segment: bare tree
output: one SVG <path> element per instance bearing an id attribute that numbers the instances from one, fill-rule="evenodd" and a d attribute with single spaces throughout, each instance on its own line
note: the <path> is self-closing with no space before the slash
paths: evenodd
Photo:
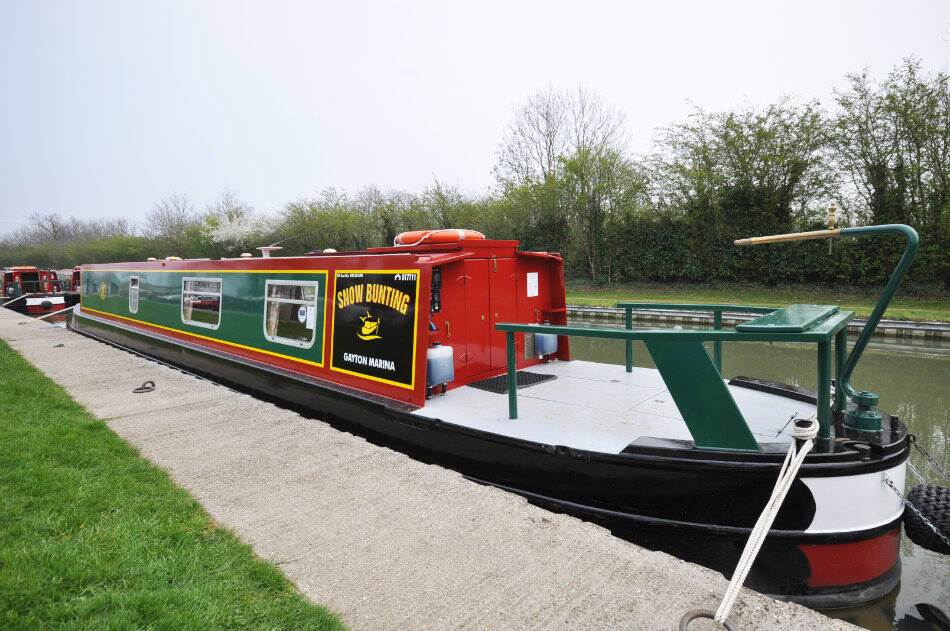
<path id="1" fill-rule="evenodd" d="M 579 86 L 567 100 L 570 112 L 571 131 L 570 148 L 572 153 L 588 152 L 593 156 L 602 157 L 612 150 L 622 154 L 625 141 L 625 116 L 622 111 L 616 110 L 605 104 L 599 96 Z"/>
<path id="2" fill-rule="evenodd" d="M 223 220 L 232 221 L 245 217 L 253 213 L 255 209 L 239 198 L 235 191 L 230 188 L 225 188 L 217 197 L 213 202 L 206 207 L 207 213 L 209 216 Z"/>
<path id="3" fill-rule="evenodd" d="M 515 117 L 497 151 L 497 159 L 494 173 L 502 185 L 535 181 L 543 181 L 557 169 L 562 158 L 584 152 L 596 158 L 610 151 L 623 151 L 625 118 L 623 113 L 606 105 L 601 98 L 580 86 L 572 91 L 560 91 L 549 87 L 532 95 L 515 113 Z"/>
<path id="4" fill-rule="evenodd" d="M 549 86 L 533 95 L 516 110 L 515 117 L 498 149 L 495 170 L 496 177 L 503 182 L 519 182 L 542 179 L 555 169 L 558 156 L 567 150 L 568 105 L 564 93 Z"/>
<path id="5" fill-rule="evenodd" d="M 45 241 L 62 242 L 69 238 L 69 227 L 67 221 L 57 213 L 48 213 L 46 214 L 34 213 L 29 218 L 29 224 L 32 229 L 33 239 L 37 243 Z"/>
<path id="6" fill-rule="evenodd" d="M 188 196 L 182 193 L 174 193 L 160 199 L 147 215 L 145 219 L 145 231 L 147 235 L 172 241 L 181 239 L 187 230 L 196 223 L 195 208 Z"/>

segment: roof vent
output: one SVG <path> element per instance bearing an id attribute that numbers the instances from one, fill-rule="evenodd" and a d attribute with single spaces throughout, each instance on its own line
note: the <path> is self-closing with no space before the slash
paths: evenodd
<path id="1" fill-rule="evenodd" d="M 261 251 L 263 258 L 271 258 L 271 252 L 283 249 L 279 246 L 263 246 L 256 248 Z"/>

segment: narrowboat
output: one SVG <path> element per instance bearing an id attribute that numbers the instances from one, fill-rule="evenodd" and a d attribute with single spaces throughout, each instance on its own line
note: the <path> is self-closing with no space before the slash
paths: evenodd
<path id="1" fill-rule="evenodd" d="M 61 280 L 56 270 L 38 268 L 34 266 L 14 266 L 3 269 L 2 286 L 3 305 L 18 312 L 30 315 L 42 315 L 52 313 L 76 305 L 79 301 L 79 295 Z"/>
<path id="2" fill-rule="evenodd" d="M 717 316 L 715 329 L 636 329 L 628 316 L 626 328 L 609 329 L 567 326 L 563 259 L 556 253 L 519 251 L 517 241 L 492 240 L 472 231 L 441 230 L 402 236 L 395 245 L 356 252 L 325 251 L 289 257 L 269 255 L 216 260 L 162 260 L 82 266 L 81 302 L 71 312 L 70 326 L 76 331 L 301 408 L 329 422 L 425 461 L 457 470 L 469 478 L 523 495 L 532 502 L 607 526 L 621 536 L 731 575 L 749 532 L 765 505 L 792 440 L 795 420 L 817 418 L 819 431 L 747 580 L 749 588 L 816 607 L 852 606 L 880 597 L 897 585 L 900 575 L 899 543 L 903 505 L 884 480 L 903 488 L 909 445 L 907 429 L 898 418 L 877 409 L 877 396 L 851 387 L 850 374 L 916 251 L 916 233 L 905 226 L 878 226 L 759 238 L 737 243 L 900 233 L 909 245 L 881 302 L 849 354 L 846 328 L 854 314 L 832 305 L 793 305 L 783 308 L 704 305 Z M 746 341 L 806 344 L 815 348 L 816 388 L 804 389 L 751 377 L 721 378 L 722 343 Z M 571 360 L 570 337 L 607 337 L 627 346 L 627 365 Z M 634 367 L 633 340 L 644 341 L 657 369 Z M 756 318 L 732 328 L 719 327 L 722 312 L 751 312 Z"/>
<path id="3" fill-rule="evenodd" d="M 57 278 L 59 279 L 60 289 L 66 292 L 72 292 L 77 294 L 77 301 L 80 284 L 80 267 L 77 266 L 73 268 L 67 268 L 56 270 Z"/>

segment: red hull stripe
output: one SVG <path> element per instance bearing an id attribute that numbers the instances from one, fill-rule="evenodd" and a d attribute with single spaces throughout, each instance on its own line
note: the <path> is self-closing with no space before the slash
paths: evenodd
<path id="1" fill-rule="evenodd" d="M 799 547 L 808 559 L 811 569 L 811 576 L 807 586 L 814 587 L 844 586 L 870 581 L 883 575 L 897 564 L 899 556 L 899 527 L 885 534 L 871 539 L 849 543 L 822 545 L 800 545 Z"/>

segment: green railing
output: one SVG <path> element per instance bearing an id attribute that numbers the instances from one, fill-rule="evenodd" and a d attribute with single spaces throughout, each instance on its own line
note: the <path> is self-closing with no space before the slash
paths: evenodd
<path id="1" fill-rule="evenodd" d="M 836 355 L 834 366 L 840 379 L 845 362 L 847 325 L 854 316 L 853 312 L 839 311 L 810 328 L 801 332 L 673 329 L 614 329 L 553 325 L 498 323 L 495 328 L 506 333 L 509 418 L 518 419 L 515 333 L 546 334 L 620 340 L 627 342 L 641 341 L 645 343 L 697 446 L 710 448 L 758 450 L 759 446 L 704 346 L 704 342 L 773 342 L 812 343 L 817 345 L 817 419 L 819 423 L 819 438 L 831 438 L 831 406 L 832 344 Z M 733 311 L 746 309 L 730 305 L 722 310 Z"/>
<path id="2" fill-rule="evenodd" d="M 618 302 L 616 307 L 625 309 L 625 329 L 633 329 L 633 309 L 666 309 L 683 311 L 713 312 L 714 330 L 722 330 L 722 316 L 723 312 L 764 314 L 774 312 L 778 307 L 688 303 L 653 303 L 631 302 Z M 714 353 L 714 363 L 717 369 L 722 373 L 722 352 L 721 341 L 715 341 L 713 345 Z M 626 372 L 632 372 L 633 364 L 633 341 L 626 341 Z"/>
<path id="3" fill-rule="evenodd" d="M 919 249 L 919 236 L 912 227 L 902 224 L 888 224 L 883 225 L 825 230 L 784 235 L 766 236 L 735 240 L 735 245 L 751 245 L 789 241 L 807 240 L 824 238 L 878 236 L 891 234 L 902 236 L 905 241 L 905 249 L 874 308 L 863 328 L 849 355 L 845 358 L 847 347 L 846 334 L 836 339 L 836 411 L 846 411 L 849 396 L 861 409 L 877 403 L 877 396 L 868 392 L 856 392 L 851 383 L 851 377 L 855 368 L 872 336 L 897 290 L 907 273 Z"/>
<path id="4" fill-rule="evenodd" d="M 760 449 L 722 378 L 722 341 L 815 343 L 817 347 L 816 409 L 820 439 L 831 438 L 831 389 L 832 357 L 835 375 L 834 409 L 845 414 L 846 424 L 853 413 L 856 417 L 877 403 L 877 396 L 867 392 L 856 392 L 849 382 L 855 367 L 920 247 L 917 233 L 906 224 L 887 225 L 837 229 L 740 239 L 734 244 L 745 245 L 849 236 L 902 235 L 906 242 L 905 250 L 849 355 L 847 345 L 847 326 L 854 316 L 852 312 L 828 312 L 813 320 L 799 321 L 797 330 L 766 329 L 764 325 L 743 325 L 744 330 L 722 330 L 722 312 L 767 314 L 761 319 L 796 317 L 791 308 L 731 305 L 621 302 L 616 305 L 625 309 L 625 329 L 616 329 L 508 323 L 498 323 L 495 328 L 506 333 L 509 418 L 518 418 L 515 333 L 550 334 L 624 340 L 626 348 L 626 371 L 633 372 L 633 341 L 645 343 L 697 446 L 728 449 Z M 713 312 L 713 330 L 655 329 L 633 329 L 632 309 L 670 309 Z M 713 341 L 714 357 L 710 358 L 704 344 Z M 858 413 L 848 409 L 849 397 L 856 404 Z M 813 311 L 827 306 L 798 305 Z"/>
<path id="5" fill-rule="evenodd" d="M 854 395 L 855 391 L 850 382 L 852 374 L 858 362 L 895 293 L 910 267 L 919 249 L 919 236 L 913 228 L 902 224 L 883 225 L 841 229 L 841 236 L 873 236 L 883 234 L 895 234 L 903 236 L 906 242 L 904 251 L 881 296 L 866 323 L 843 367 L 841 379 L 843 389 L 849 397 Z"/>

